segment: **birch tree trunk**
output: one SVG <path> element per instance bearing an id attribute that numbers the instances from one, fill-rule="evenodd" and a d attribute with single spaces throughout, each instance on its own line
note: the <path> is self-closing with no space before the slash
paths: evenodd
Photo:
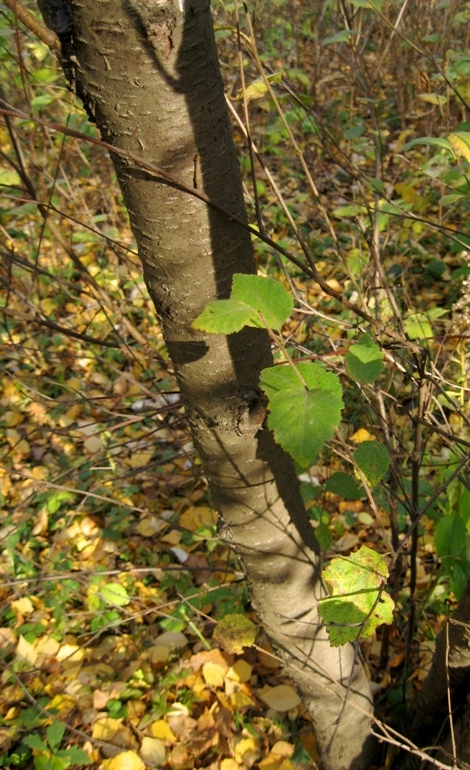
<path id="1" fill-rule="evenodd" d="M 246 221 L 240 174 L 227 116 L 208 0 L 147 0 L 39 0 L 46 23 L 58 33 L 62 44 L 61 62 L 68 79 L 108 143 L 133 154 L 133 159 L 111 154 L 138 245 L 147 287 L 156 307 L 194 437 L 221 520 L 221 536 L 233 547 L 247 576 L 251 600 L 275 649 L 281 652 L 312 716 L 325 770 L 366 769 L 372 765 L 376 747 L 369 734 L 371 696 L 363 665 L 354 661 L 353 648 L 331 649 L 317 615 L 317 600 L 322 594 L 318 548 L 300 496 L 293 464 L 262 426 L 263 410 L 258 398 L 259 370 L 272 364 L 269 340 L 265 331 L 250 329 L 228 337 L 202 334 L 191 329 L 191 323 L 211 299 L 228 297 L 234 272 L 255 273 L 250 234 L 240 225 L 202 201 L 162 181 L 139 164 L 134 156 L 163 169 L 190 188 L 198 188 L 240 220 Z"/>

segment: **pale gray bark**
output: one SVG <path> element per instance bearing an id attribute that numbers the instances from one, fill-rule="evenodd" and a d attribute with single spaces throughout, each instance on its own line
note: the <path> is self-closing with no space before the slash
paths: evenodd
<path id="1" fill-rule="evenodd" d="M 310 710 L 321 750 L 328 748 L 321 765 L 330 770 L 369 769 L 376 748 L 368 733 L 372 703 L 366 673 L 350 647 L 332 649 L 318 620 L 317 599 L 323 594 L 317 545 L 301 499 L 292 462 L 273 441 L 271 434 L 256 421 L 259 371 L 272 363 L 268 335 L 253 328 L 228 337 L 201 334 L 192 330 L 191 323 L 211 299 L 228 297 L 234 272 L 255 273 L 250 235 L 237 223 L 190 195 L 159 181 L 128 158 L 112 156 L 138 245 L 148 289 L 155 303 L 193 433 L 213 495 L 221 516 L 221 534 L 238 555 L 248 580 L 251 598 L 272 644 L 282 654 Z M 72 20 L 63 35 L 63 68 L 106 141 L 161 168 L 190 187 L 201 189 L 213 200 L 245 222 L 241 180 L 226 111 L 208 0 L 186 0 L 184 8 L 168 0 L 64 0 Z M 45 19 L 70 18 L 60 11 L 61 0 L 40 0 Z M 348 683 L 347 704 L 342 713 Z"/>

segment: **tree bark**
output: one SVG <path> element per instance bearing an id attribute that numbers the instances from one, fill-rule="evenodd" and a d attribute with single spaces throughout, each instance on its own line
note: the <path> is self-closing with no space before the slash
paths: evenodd
<path id="1" fill-rule="evenodd" d="M 322 758 L 321 766 L 328 770 L 369 769 L 377 749 L 368 732 L 373 703 L 363 665 L 355 661 L 352 647 L 331 649 L 317 612 L 318 598 L 323 594 L 318 547 L 301 499 L 293 464 L 261 424 L 263 412 L 258 386 L 260 370 L 273 364 L 267 333 L 251 328 L 229 337 L 201 334 L 190 325 L 210 300 L 229 297 L 233 273 L 256 273 L 250 237 L 243 227 L 200 200 L 162 182 L 130 159 L 113 154 L 113 160 L 138 246 L 145 277 L 161 323 L 195 441 L 220 516 L 222 537 L 233 547 L 247 576 L 251 599 L 270 640 L 285 659 L 311 713 Z M 61 62 L 70 83 L 107 142 L 161 168 L 188 186 L 202 191 L 240 220 L 246 221 L 240 173 L 227 116 L 208 0 L 139 0 L 39 0 L 46 22 L 55 29 L 62 42 Z"/>
<path id="2" fill-rule="evenodd" d="M 470 722 L 468 705 L 460 715 L 460 709 L 466 702 L 470 685 L 470 582 L 460 600 L 459 605 L 452 618 L 439 634 L 431 668 L 421 690 L 411 703 L 409 718 L 402 731 L 418 746 L 443 744 L 439 737 L 443 728 L 444 736 L 448 733 L 449 698 L 452 711 L 452 719 L 456 720 L 455 741 L 459 760 L 467 761 L 470 754 L 470 748 L 467 728 Z M 420 759 L 409 755 L 405 757 L 399 767 L 408 770 L 421 765 Z M 444 762 L 449 762 L 449 755 L 433 752 L 433 756 Z M 449 739 L 444 745 L 444 749 L 451 753 L 452 749 Z"/>

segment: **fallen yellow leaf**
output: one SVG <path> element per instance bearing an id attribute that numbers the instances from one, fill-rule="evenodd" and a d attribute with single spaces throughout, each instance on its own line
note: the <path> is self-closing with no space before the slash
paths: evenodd
<path id="1" fill-rule="evenodd" d="M 223 687 L 225 677 L 226 669 L 214 662 L 208 661 L 202 666 L 202 675 L 207 685 L 214 688 L 219 689 Z"/>
<path id="2" fill-rule="evenodd" d="M 243 659 L 239 659 L 228 671 L 226 675 L 227 678 L 241 683 L 245 683 L 249 681 L 252 673 L 253 667 Z"/>
<path id="3" fill-rule="evenodd" d="M 168 724 L 165 720 L 158 720 L 151 724 L 150 731 L 152 736 L 166 742 L 173 743 L 176 741 L 176 737 Z"/>
<path id="4" fill-rule="evenodd" d="M 299 696 L 294 688 L 289 685 L 279 685 L 274 687 L 266 687 L 258 694 L 261 700 L 268 705 L 268 707 L 280 712 L 286 712 L 299 705 L 301 701 Z"/>
<path id="5" fill-rule="evenodd" d="M 235 748 L 235 760 L 240 763 L 242 762 L 250 767 L 258 757 L 258 746 L 253 737 L 241 739 Z"/>
<path id="6" fill-rule="evenodd" d="M 102 764 L 107 770 L 145 770 L 145 765 L 136 752 L 129 750 L 131 751 L 125 751 L 110 759 L 104 760 Z"/>

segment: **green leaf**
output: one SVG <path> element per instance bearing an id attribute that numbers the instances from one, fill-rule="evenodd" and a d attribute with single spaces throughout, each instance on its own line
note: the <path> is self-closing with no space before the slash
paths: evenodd
<path id="1" fill-rule="evenodd" d="M 364 639 L 371 635 L 381 623 L 392 623 L 394 604 L 389 595 L 384 592 L 383 588 L 388 577 L 388 570 L 384 557 L 369 548 L 362 547 L 348 558 L 342 557 L 335 558 L 322 573 L 331 596 L 320 600 L 319 605 L 319 612 L 325 623 L 331 645 L 336 646 L 354 641 L 358 638 Z"/>
<path id="2" fill-rule="evenodd" d="M 445 206 L 447 205 L 451 205 L 464 199 L 468 199 L 468 195 L 463 193 L 453 193 L 442 196 L 439 201 L 439 205 Z"/>
<path id="3" fill-rule="evenodd" d="M 410 339 L 424 339 L 433 337 L 433 330 L 427 314 L 421 313 L 414 313 L 409 315 L 408 315 L 404 322 L 405 329 Z"/>
<path id="4" fill-rule="evenodd" d="M 350 4 L 354 6 L 364 8 L 368 8 L 374 10 L 381 10 L 383 4 L 383 0 L 349 0 Z"/>
<path id="5" fill-rule="evenodd" d="M 361 213 L 363 215 L 367 213 L 367 209 L 365 206 L 357 204 L 349 204 L 351 205 L 342 206 L 337 208 L 332 211 L 333 216 L 340 219 L 343 218 L 352 218 L 357 216 Z"/>
<path id="6" fill-rule="evenodd" d="M 241 654 L 245 647 L 249 647 L 254 644 L 257 634 L 257 627 L 247 618 L 241 614 L 226 614 L 218 624 L 213 635 L 214 641 L 229 653 Z"/>
<path id="7" fill-rule="evenodd" d="M 130 598 L 125 587 L 119 583 L 114 583 L 110 582 L 103 585 L 99 590 L 100 597 L 108 604 L 112 606 L 125 606 L 130 603 Z"/>
<path id="8" fill-rule="evenodd" d="M 339 496 L 347 500 L 358 500 L 361 498 L 361 494 L 357 484 L 354 478 L 345 472 L 339 471 L 333 474 L 326 482 L 326 489 L 330 492 Z"/>
<path id="9" fill-rule="evenodd" d="M 331 547 L 333 540 L 332 535 L 327 525 L 323 523 L 319 523 L 321 524 L 315 528 L 314 532 L 319 544 L 322 551 L 327 551 Z"/>
<path id="10" fill-rule="evenodd" d="M 373 177 L 366 177 L 365 180 L 366 183 L 375 193 L 382 194 L 385 192 L 385 185 L 382 179 Z"/>
<path id="11" fill-rule="evenodd" d="M 322 40 L 322 45 L 328 45 L 343 42 L 349 42 L 351 37 L 357 35 L 357 31 L 353 30 L 343 29 L 331 37 L 327 37 Z"/>
<path id="12" fill-rule="evenodd" d="M 466 132 L 456 132 L 448 136 L 448 139 L 453 149 L 456 154 L 462 156 L 470 163 L 470 133 Z"/>
<path id="13" fill-rule="evenodd" d="M 22 743 L 34 750 L 44 752 L 49 752 L 48 746 L 46 744 L 40 737 L 38 734 L 30 734 L 23 737 Z"/>
<path id="14" fill-rule="evenodd" d="M 366 478 L 370 486 L 373 487 L 379 483 L 387 473 L 390 463 L 389 453 L 386 447 L 378 441 L 368 441 L 360 443 L 353 455 L 354 460 Z"/>
<path id="15" fill-rule="evenodd" d="M 15 170 L 9 169 L 0 169 L 0 186 L 21 186 L 21 178 Z"/>
<path id="16" fill-rule="evenodd" d="M 277 442 L 303 467 L 309 467 L 323 446 L 332 436 L 341 419 L 341 411 L 343 407 L 341 383 L 335 375 L 326 371 L 319 363 L 302 362 L 296 368 L 305 385 L 291 366 L 274 367 L 261 371 L 260 384 L 269 401 L 269 410 L 268 425 L 273 432 Z"/>
<path id="17" fill-rule="evenodd" d="M 406 151 L 414 146 L 419 145 L 424 145 L 437 146 L 448 150 L 452 150 L 452 146 L 448 140 L 437 137 L 422 137 L 420 138 L 414 139 L 404 145 L 401 149 L 402 152 Z"/>
<path id="18" fill-rule="evenodd" d="M 291 314 L 293 307 L 293 299 L 291 295 L 280 282 L 272 278 L 245 274 L 234 274 L 231 298 L 247 305 L 258 313 L 264 320 L 269 328 L 279 330 Z"/>
<path id="19" fill-rule="evenodd" d="M 211 333 L 228 335 L 239 331 L 248 324 L 255 325 L 256 319 L 256 314 L 253 309 L 243 302 L 233 299 L 217 300 L 209 303 L 199 316 L 192 323 L 193 328 Z"/>
<path id="20" fill-rule="evenodd" d="M 65 731 L 66 727 L 64 723 L 60 721 L 55 721 L 48 727 L 46 733 L 47 741 L 49 745 L 52 749 L 58 748 L 62 741 Z"/>
<path id="21" fill-rule="evenodd" d="M 345 357 L 345 364 L 346 370 L 350 377 L 361 384 L 366 383 L 373 383 L 380 375 L 384 368 L 382 352 L 379 347 L 375 342 L 368 334 L 364 334 L 357 342 L 351 346 Z"/>
<path id="22" fill-rule="evenodd" d="M 456 558 L 460 555 L 465 543 L 467 535 L 465 526 L 460 514 L 456 511 L 451 515 L 444 516 L 436 526 L 434 536 L 434 543 L 437 555 L 441 558 L 450 557 Z"/>
<path id="23" fill-rule="evenodd" d="M 75 746 L 73 746 L 68 749 L 60 751 L 60 756 L 66 759 L 68 764 L 79 765 L 84 765 L 91 764 L 92 761 L 87 753 L 81 749 Z"/>
<path id="24" fill-rule="evenodd" d="M 344 139 L 348 141 L 359 137 L 363 135 L 365 131 L 365 128 L 363 124 L 357 125 L 347 129 L 344 133 Z"/>

